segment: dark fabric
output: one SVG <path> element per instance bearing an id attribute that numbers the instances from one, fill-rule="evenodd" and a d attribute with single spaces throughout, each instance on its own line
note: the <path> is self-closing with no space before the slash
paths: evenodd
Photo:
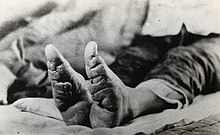
<path id="1" fill-rule="evenodd" d="M 160 62 L 162 57 L 167 53 L 167 51 L 175 47 L 182 46 L 189 46 L 198 41 L 202 39 L 208 39 L 216 36 L 216 34 L 211 34 L 207 36 L 196 35 L 188 32 L 185 27 L 185 25 L 184 24 L 179 34 L 173 36 L 153 37 L 148 35 L 146 36 L 136 35 L 136 36 L 133 40 L 131 46 L 122 48 L 119 52 L 117 52 L 116 58 L 115 62 L 110 65 L 110 70 L 111 68 L 127 86 L 134 87 L 141 83 L 146 75 L 154 66 Z"/>
<path id="2" fill-rule="evenodd" d="M 176 36 L 159 37 L 141 36 L 135 38 L 131 47 L 123 48 L 118 54 L 114 63 L 110 67 L 119 77 L 126 85 L 131 87 L 135 87 L 142 82 L 152 79 L 161 79 L 166 81 L 175 87 L 181 90 L 181 93 L 184 93 L 187 98 L 190 104 L 194 97 L 200 94 L 204 94 L 211 93 L 217 90 L 219 86 L 220 63 L 219 59 L 220 55 L 215 51 L 217 45 L 220 49 L 220 44 L 219 35 L 214 34 L 204 37 L 192 34 L 187 32 L 183 27 L 180 33 Z M 181 99 L 181 103 L 185 104 L 186 99 Z M 217 42 L 213 42 L 213 40 L 217 39 Z"/>
<path id="3" fill-rule="evenodd" d="M 117 55 L 115 62 L 113 63 L 109 66 L 112 71 L 123 81 L 125 85 L 132 87 L 134 87 L 138 85 L 143 79 L 147 73 L 148 72 L 159 62 L 160 57 L 166 53 L 170 48 L 169 43 L 165 42 L 165 40 L 163 37 L 159 38 L 156 38 L 148 36 L 140 36 L 135 38 L 131 47 L 122 48 L 120 51 Z"/>
<path id="4" fill-rule="evenodd" d="M 219 57 L 216 53 L 214 49 L 216 49 L 216 44 L 212 44 L 208 42 L 204 43 L 205 42 L 201 42 L 201 45 L 197 44 L 190 46 L 185 47 L 181 46 L 178 47 L 170 50 L 166 55 L 163 60 L 160 60 L 163 62 L 159 63 L 156 67 L 154 67 L 150 73 L 146 75 L 144 81 L 151 79 L 156 79 L 154 78 L 162 79 L 177 87 L 181 89 L 183 93 L 187 96 L 189 103 L 191 103 L 193 98 L 199 94 L 205 94 L 213 92 L 209 90 L 214 90 L 214 91 L 218 89 L 217 85 L 219 81 L 218 78 L 219 71 L 218 70 L 220 64 Z"/>

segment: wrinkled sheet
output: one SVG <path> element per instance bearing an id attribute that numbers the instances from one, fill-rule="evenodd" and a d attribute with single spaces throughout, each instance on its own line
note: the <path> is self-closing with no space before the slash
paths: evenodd
<path id="1" fill-rule="evenodd" d="M 208 134 L 212 135 L 216 135 L 220 134 L 220 129 L 219 131 L 220 123 L 220 114 L 215 114 L 205 118 L 198 121 L 191 121 L 188 119 L 184 119 L 178 122 L 171 124 L 166 125 L 160 129 L 156 130 L 155 134 L 158 135 L 164 135 L 171 134 L 180 135 L 185 134 L 189 135 L 196 134 L 202 134 L 206 135 Z"/>
<path id="2" fill-rule="evenodd" d="M 175 123 L 183 119 L 187 119 L 195 121 L 198 121 L 211 115 L 220 113 L 220 92 L 219 92 L 204 96 L 200 96 L 195 99 L 193 104 L 188 107 L 181 110 L 167 110 L 161 113 L 146 115 L 133 120 L 126 125 L 118 127 L 112 129 L 108 128 L 103 128 L 91 129 L 87 127 L 77 125 L 71 126 L 66 126 L 64 122 L 62 121 L 47 117 L 42 116 L 35 114 L 27 112 L 22 112 L 11 105 L 5 106 L 0 106 L 0 133 L 3 134 L 18 134 L 16 133 L 23 134 L 74 134 L 81 135 L 98 134 L 117 135 L 115 134 L 124 135 L 132 135 L 139 132 L 148 133 L 154 133 L 158 129 L 162 127 L 167 124 Z"/>

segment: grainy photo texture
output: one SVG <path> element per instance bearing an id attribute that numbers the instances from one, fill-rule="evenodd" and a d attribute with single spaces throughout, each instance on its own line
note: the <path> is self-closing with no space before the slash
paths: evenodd
<path id="1" fill-rule="evenodd" d="M 144 135 L 153 134 L 157 135 L 170 134 L 220 134 L 220 21 L 220 0 L 193 0 L 189 1 L 181 0 L 50 0 L 27 1 L 23 0 L 0 0 L 0 125 L 0 134 L 61 134 L 94 135 L 99 134 L 110 135 L 114 134 L 123 135 Z"/>

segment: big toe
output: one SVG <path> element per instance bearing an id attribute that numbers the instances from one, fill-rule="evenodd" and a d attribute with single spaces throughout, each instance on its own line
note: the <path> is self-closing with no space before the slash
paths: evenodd
<path id="1" fill-rule="evenodd" d="M 69 63 L 62 55 L 58 50 L 57 48 L 56 48 L 52 45 L 47 45 L 45 49 L 45 55 L 46 57 L 48 62 L 47 63 L 51 79 L 53 80 L 64 81 L 70 81 L 72 72 L 73 72 L 73 70 Z"/>
<path id="2" fill-rule="evenodd" d="M 48 66 L 48 68 L 51 70 L 55 70 L 57 66 L 61 65 L 62 63 L 63 65 L 64 60 L 63 56 L 61 54 L 58 50 L 58 49 L 54 47 L 54 46 L 50 44 L 51 45 L 47 45 L 45 49 L 45 55 L 47 59 L 48 63 L 49 61 Z"/>
<path id="3" fill-rule="evenodd" d="M 98 72 L 103 70 L 98 70 L 95 68 L 104 68 L 103 65 L 100 64 L 104 64 L 105 66 L 105 63 L 103 59 L 102 60 L 101 56 L 98 55 L 97 46 L 96 42 L 92 41 L 88 43 L 85 49 L 84 57 L 85 61 L 86 72 L 88 77 L 91 78 L 93 78 L 97 76 L 98 75 L 100 75 L 96 73 L 100 73 Z M 93 76 L 93 72 L 95 73 Z M 91 70 L 92 69 L 94 70 Z"/>
<path id="4" fill-rule="evenodd" d="M 88 43 L 85 49 L 85 50 L 84 54 L 85 64 L 88 66 L 92 58 L 98 55 L 97 46 L 96 42 L 92 41 Z"/>
<path id="5" fill-rule="evenodd" d="M 45 49 L 45 55 L 47 59 L 48 63 L 48 68 L 53 71 L 57 68 L 56 67 L 64 63 L 65 60 L 61 53 L 59 52 L 57 48 L 56 49 L 53 45 L 49 44 L 51 45 L 47 45 Z"/>

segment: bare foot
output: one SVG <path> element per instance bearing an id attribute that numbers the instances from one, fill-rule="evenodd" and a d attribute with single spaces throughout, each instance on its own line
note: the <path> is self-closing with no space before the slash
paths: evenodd
<path id="1" fill-rule="evenodd" d="M 105 63 L 103 59 L 98 55 L 97 50 L 97 46 L 95 42 L 90 42 L 86 47 L 85 52 L 85 56 L 86 70 L 88 77 L 92 83 L 89 88 L 90 93 L 92 94 L 92 99 L 97 102 L 93 104 L 90 111 L 90 121 L 91 125 L 93 128 L 100 127 L 114 127 L 121 124 L 123 121 L 128 115 L 128 107 L 127 88 L 123 83 L 108 67 Z"/>
<path id="2" fill-rule="evenodd" d="M 83 77 L 83 76 L 76 72 L 70 65 L 67 61 L 59 52 L 53 45 L 48 45 L 45 49 L 45 54 L 48 61 L 47 66 L 48 64 L 48 71 L 50 76 L 52 87 L 53 93 L 53 97 L 57 106 L 61 113 L 63 117 L 63 118 L 67 125 L 79 124 L 84 125 L 88 125 L 89 121 L 89 113 L 92 101 L 91 96 L 88 90 L 87 89 L 87 83 Z"/>

